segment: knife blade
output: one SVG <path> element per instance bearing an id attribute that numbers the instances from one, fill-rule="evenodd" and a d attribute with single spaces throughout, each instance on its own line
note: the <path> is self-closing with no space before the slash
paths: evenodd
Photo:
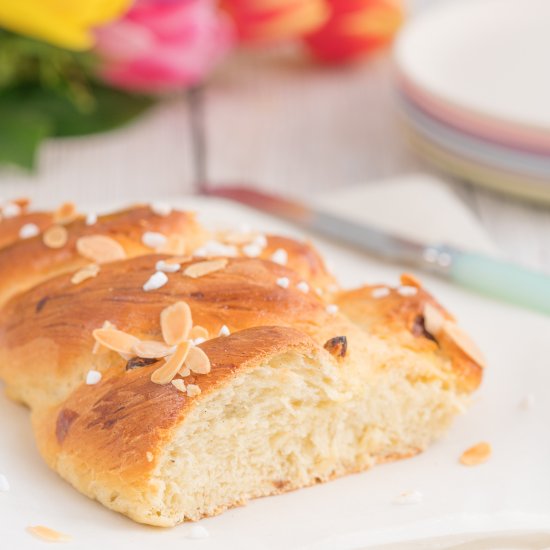
<path id="1" fill-rule="evenodd" d="M 352 246 L 359 250 L 392 262 L 403 263 L 443 277 L 473 291 L 517 305 L 550 315 L 550 277 L 545 274 L 528 270 L 516 265 L 441 243 L 423 243 L 361 223 L 357 223 L 296 201 L 292 201 L 279 196 L 243 186 L 214 186 L 205 187 L 206 194 L 232 200 L 291 222 L 303 228 Z"/>

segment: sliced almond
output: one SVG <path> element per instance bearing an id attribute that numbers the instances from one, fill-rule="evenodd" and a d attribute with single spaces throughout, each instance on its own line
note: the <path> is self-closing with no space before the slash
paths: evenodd
<path id="1" fill-rule="evenodd" d="M 193 397 L 198 395 L 201 394 L 201 390 L 199 386 L 194 384 L 188 384 L 187 387 L 187 394 L 189 397 Z"/>
<path id="2" fill-rule="evenodd" d="M 183 274 L 192 278 L 198 278 L 206 275 L 220 270 L 226 267 L 228 263 L 227 258 L 220 258 L 222 259 L 209 260 L 195 263 L 187 267 L 184 271 Z"/>
<path id="3" fill-rule="evenodd" d="M 96 264 L 90 264 L 73 274 L 71 279 L 71 283 L 75 284 L 79 284 L 87 279 L 95 277 L 99 274 L 100 270 L 100 266 Z"/>
<path id="4" fill-rule="evenodd" d="M 184 382 L 182 379 L 178 378 L 171 381 L 172 385 L 181 392 L 185 393 L 186 391 L 186 387 Z"/>
<path id="5" fill-rule="evenodd" d="M 162 385 L 170 383 L 176 375 L 184 363 L 191 348 L 191 344 L 188 342 L 182 342 L 177 348 L 174 354 L 170 356 L 164 364 L 153 372 L 151 376 L 151 381 L 157 384 L 161 384 Z"/>
<path id="6" fill-rule="evenodd" d="M 487 461 L 490 457 L 492 453 L 492 449 L 490 444 L 485 442 L 481 442 L 464 451 L 460 458 L 460 463 L 467 466 L 473 466 L 481 464 Z"/>
<path id="7" fill-rule="evenodd" d="M 192 327 L 192 316 L 190 308 L 187 303 L 180 301 L 166 308 L 161 312 L 160 319 L 162 334 L 165 342 L 169 345 L 175 345 L 179 344 L 188 338 Z"/>
<path id="8" fill-rule="evenodd" d="M 43 234 L 43 241 L 46 246 L 53 249 L 57 249 L 61 248 L 67 244 L 68 238 L 68 232 L 66 228 L 60 225 L 55 225 L 47 229 Z"/>
<path id="9" fill-rule="evenodd" d="M 189 334 L 189 338 L 193 340 L 199 338 L 204 338 L 205 340 L 209 338 L 209 334 L 207 329 L 199 325 L 194 325 L 196 326 L 193 326 Z"/>
<path id="10" fill-rule="evenodd" d="M 191 375 L 191 372 L 189 368 L 184 364 L 180 369 L 178 372 L 178 374 L 184 378 Z"/>
<path id="11" fill-rule="evenodd" d="M 221 242 L 226 244 L 239 245 L 245 245 L 251 243 L 258 235 L 254 233 L 233 231 L 228 232 L 221 232 L 217 235 L 217 239 Z"/>
<path id="12" fill-rule="evenodd" d="M 475 342 L 471 339 L 469 335 L 455 323 L 453 321 L 445 320 L 442 329 L 445 334 L 473 361 L 483 368 L 486 368 L 486 361 L 483 354 Z"/>
<path id="13" fill-rule="evenodd" d="M 77 216 L 77 210 L 75 204 L 71 202 L 65 202 L 57 208 L 57 209 L 54 213 L 54 222 L 60 224 L 65 224 L 69 223 L 74 220 Z"/>
<path id="14" fill-rule="evenodd" d="M 93 336 L 97 342 L 98 342 L 107 349 L 132 357 L 134 347 L 141 341 L 139 339 L 125 332 L 111 328 L 93 330 Z"/>
<path id="15" fill-rule="evenodd" d="M 71 540 L 71 537 L 68 535 L 44 526 L 32 526 L 27 528 L 27 531 L 34 536 L 44 541 L 51 542 L 67 542 Z"/>
<path id="16" fill-rule="evenodd" d="M 441 332 L 445 319 L 441 311 L 429 303 L 426 303 L 424 307 L 423 313 L 424 321 L 424 325 L 428 333 L 435 337 Z"/>
<path id="17" fill-rule="evenodd" d="M 152 462 L 154 460 L 154 456 L 152 452 L 148 451 L 146 453 L 146 458 L 148 462 Z"/>
<path id="18" fill-rule="evenodd" d="M 123 247 L 115 240 L 109 237 L 102 235 L 91 235 L 82 237 L 78 239 L 76 244 L 78 253 L 82 256 L 90 260 L 100 264 L 125 259 L 126 253 Z"/>
<path id="19" fill-rule="evenodd" d="M 181 255 L 185 254 L 186 250 L 186 243 L 185 239 L 182 235 L 176 234 L 170 234 L 165 243 L 159 248 L 158 252 L 161 253 L 168 254 Z"/>
<path id="20" fill-rule="evenodd" d="M 192 347 L 189 352 L 185 361 L 185 366 L 192 372 L 199 374 L 208 374 L 211 370 L 211 364 L 209 359 L 206 353 L 199 347 Z"/>
<path id="21" fill-rule="evenodd" d="M 135 345 L 133 347 L 133 351 L 139 358 L 154 359 L 162 358 L 175 353 L 175 347 L 166 345 L 162 342 L 154 341 L 140 341 Z"/>
<path id="22" fill-rule="evenodd" d="M 108 351 L 96 340 L 93 347 L 92 354 L 97 354 L 101 351 Z M 102 329 L 115 329 L 116 327 L 110 321 L 106 320 L 102 325 Z"/>
<path id="23" fill-rule="evenodd" d="M 22 211 L 25 212 L 28 208 L 31 202 L 29 198 L 27 197 L 21 197 L 13 200 L 12 202 L 19 206 Z"/>
<path id="24" fill-rule="evenodd" d="M 403 286 L 409 286 L 417 288 L 421 288 L 422 284 L 419 279 L 412 274 L 408 273 L 403 273 L 400 277 L 400 281 Z"/>

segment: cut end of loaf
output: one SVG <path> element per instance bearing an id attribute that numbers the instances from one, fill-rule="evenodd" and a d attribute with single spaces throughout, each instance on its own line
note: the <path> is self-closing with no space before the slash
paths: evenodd
<path id="1" fill-rule="evenodd" d="M 328 354 L 318 353 L 311 355 L 290 352 L 277 355 L 235 378 L 221 390 L 212 394 L 191 409 L 155 461 L 147 484 L 139 494 L 134 492 L 131 500 L 100 487 L 88 487 L 86 491 L 105 504 L 128 515 L 137 521 L 153 525 L 168 526 L 217 514 L 257 497 L 277 494 L 367 469 L 376 464 L 416 454 L 441 434 L 464 405 L 464 399 L 438 381 L 412 382 L 405 375 L 375 380 L 365 384 L 348 384 Z"/>

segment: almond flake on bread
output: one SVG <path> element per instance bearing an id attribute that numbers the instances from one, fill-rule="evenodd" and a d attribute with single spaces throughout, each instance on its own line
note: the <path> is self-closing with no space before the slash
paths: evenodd
<path id="1" fill-rule="evenodd" d="M 77 241 L 76 245 L 78 253 L 85 258 L 99 264 L 125 259 L 126 255 L 124 248 L 115 240 L 104 235 L 81 236 Z"/>

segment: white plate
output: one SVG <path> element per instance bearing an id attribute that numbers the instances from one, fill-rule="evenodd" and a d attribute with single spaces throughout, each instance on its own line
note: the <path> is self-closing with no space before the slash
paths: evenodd
<path id="1" fill-rule="evenodd" d="M 0 494 L 0 549 L 28 550 L 45 547 L 25 532 L 25 526 L 42 524 L 71 534 L 74 540 L 63 547 L 95 550 L 103 548 L 142 550 L 166 548 L 262 550 L 277 549 L 342 550 L 395 541 L 457 533 L 529 529 L 550 531 L 550 400 L 546 398 L 550 384 L 550 321 L 546 318 L 481 298 L 425 276 L 425 282 L 473 334 L 487 355 L 490 367 L 468 413 L 457 420 L 447 437 L 416 458 L 382 466 L 326 484 L 280 496 L 258 500 L 201 523 L 211 533 L 207 540 L 188 540 L 189 524 L 166 530 L 138 525 L 79 494 L 45 466 L 35 450 L 27 409 L 0 397 L 0 471 L 8 476 L 12 491 Z M 400 268 L 385 265 L 323 241 L 316 241 L 346 285 L 382 280 L 396 283 Z M 261 229 L 297 235 L 291 227 L 236 206 L 190 198 L 180 206 L 199 209 L 210 221 L 247 222 Z M 486 465 L 467 469 L 457 462 L 462 450 L 483 439 L 493 444 L 494 456 Z M 425 494 L 422 504 L 401 506 L 391 503 L 398 494 L 415 488 Z M 533 410 L 523 411 L 518 406 L 525 395 L 532 393 L 537 401 Z"/>
<path id="2" fill-rule="evenodd" d="M 454 0 L 440 3 L 411 21 L 400 34 L 395 50 L 397 64 L 402 74 L 416 86 L 439 100 L 461 109 L 516 125 L 550 132 L 550 2 L 545 0 Z"/>

